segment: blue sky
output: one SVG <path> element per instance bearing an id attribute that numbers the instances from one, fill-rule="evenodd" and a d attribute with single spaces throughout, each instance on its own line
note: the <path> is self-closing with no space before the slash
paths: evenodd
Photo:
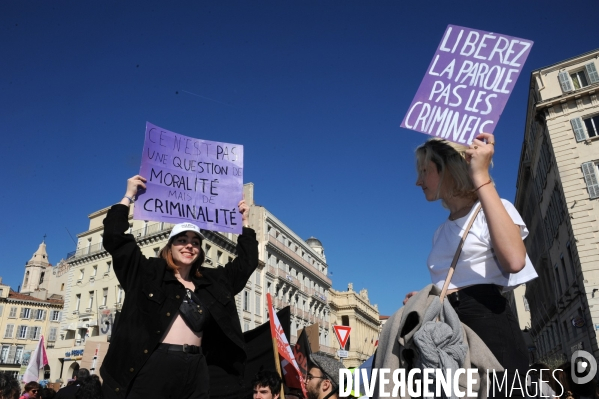
<path id="1" fill-rule="evenodd" d="M 497 139 L 493 175 L 501 196 L 513 202 L 531 70 L 598 48 L 594 23 L 566 15 L 573 10 L 598 10 L 597 0 L 575 1 L 566 8 L 558 1 L 426 1 L 298 1 L 156 2 L 5 1 L 0 4 L 0 38 L 3 58 L 0 64 L 0 120 L 3 176 L 0 204 L 3 211 L 0 274 L 15 290 L 22 280 L 24 266 L 45 235 L 50 261 L 55 264 L 75 247 L 66 229 L 74 235 L 88 229 L 88 214 L 119 201 L 125 189 L 125 180 L 139 170 L 146 120 L 174 132 L 203 139 L 243 144 L 245 148 L 245 182 L 254 182 L 256 203 L 263 205 L 302 237 L 317 236 L 324 244 L 334 288 L 344 290 L 351 281 L 355 289 L 368 288 L 371 301 L 386 315 L 399 308 L 405 292 L 421 288 L 431 280 L 425 264 L 434 230 L 447 215 L 439 203 L 427 203 L 415 182 L 413 152 L 428 137 L 399 127 L 448 23 L 534 40 L 532 51 L 495 132 Z"/>

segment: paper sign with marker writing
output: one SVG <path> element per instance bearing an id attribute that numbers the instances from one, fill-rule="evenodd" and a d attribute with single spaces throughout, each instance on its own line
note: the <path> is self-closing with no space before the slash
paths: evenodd
<path id="1" fill-rule="evenodd" d="M 181 135 L 159 127 L 147 122 L 140 174 L 147 179 L 145 192 L 140 192 L 134 209 L 134 218 L 140 220 L 149 220 L 173 223 L 191 222 L 203 229 L 241 234 L 242 228 L 242 219 L 237 207 L 238 202 L 243 198 L 243 146 L 239 145 L 198 139 Z"/>
<path id="2" fill-rule="evenodd" d="M 503 110 L 532 47 L 533 42 L 529 40 L 457 26 L 449 24 L 416 94 L 400 126 L 406 128 L 461 144 L 470 144 L 479 133 L 493 133 Z"/>

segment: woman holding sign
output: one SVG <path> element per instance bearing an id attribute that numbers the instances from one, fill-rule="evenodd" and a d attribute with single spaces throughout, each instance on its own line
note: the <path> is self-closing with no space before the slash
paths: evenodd
<path id="1" fill-rule="evenodd" d="M 112 256 L 115 273 L 126 295 L 119 320 L 113 330 L 108 351 L 101 367 L 104 398 L 150 398 L 155 397 L 208 398 L 209 383 L 208 368 L 217 370 L 222 375 L 234 376 L 236 382 L 242 378 L 246 354 L 234 296 L 241 291 L 258 264 L 258 251 L 255 232 L 249 226 L 249 208 L 243 199 L 238 205 L 243 223 L 243 232 L 238 238 L 237 251 L 238 256 L 224 267 L 206 268 L 202 266 L 205 256 L 201 245 L 204 237 L 197 226 L 191 223 L 182 223 L 174 226 L 166 246 L 162 249 L 158 258 L 145 258 L 132 234 L 125 234 L 129 229 L 129 205 L 133 202 L 139 188 L 145 188 L 146 179 L 138 175 L 127 180 L 127 189 L 123 199 L 109 210 L 104 221 L 103 245 Z"/>
<path id="2" fill-rule="evenodd" d="M 473 216 L 474 221 L 466 239 L 447 292 L 449 300 L 461 321 L 468 326 L 482 339 L 508 373 L 510 387 L 512 382 L 513 372 L 518 371 L 523 378 L 528 368 L 528 352 L 517 321 L 501 293 L 538 277 L 527 255 L 523 240 L 527 236 L 528 231 L 520 215 L 511 203 L 499 197 L 489 173 L 495 146 L 495 140 L 493 134 L 479 134 L 468 147 L 437 139 L 430 139 L 416 150 L 418 174 L 416 185 L 421 187 L 427 201 L 441 200 L 443 205 L 450 212 L 447 219 L 437 229 L 433 238 L 433 246 L 428 258 L 428 265 L 433 284 L 442 289 L 463 232 Z M 415 292 L 406 295 L 405 304 Z M 482 210 L 476 214 L 479 204 Z"/>

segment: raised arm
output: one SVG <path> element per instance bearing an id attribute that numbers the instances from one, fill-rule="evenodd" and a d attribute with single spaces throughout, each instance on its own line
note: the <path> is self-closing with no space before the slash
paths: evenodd
<path id="1" fill-rule="evenodd" d="M 475 187 L 486 218 L 495 255 L 503 269 L 509 273 L 516 273 L 524 268 L 526 259 L 526 250 L 520 232 L 520 227 L 514 223 L 504 206 L 490 178 L 489 169 L 494 152 L 495 137 L 491 134 L 482 133 L 475 138 L 466 153 L 466 158 L 469 162 L 470 167 L 469 171 Z"/>
<path id="2" fill-rule="evenodd" d="M 242 234 L 238 237 L 237 252 L 237 257 L 232 261 L 225 265 L 225 274 L 229 283 L 232 294 L 235 295 L 241 291 L 245 286 L 248 280 L 258 265 L 258 244 L 255 231 L 249 227 L 249 217 L 250 209 L 245 200 L 241 200 L 238 205 L 239 211 L 241 213 L 243 226 Z"/>
<path id="3" fill-rule="evenodd" d="M 141 187 L 145 188 L 145 179 L 138 175 L 128 179 L 126 193 L 121 202 L 115 205 L 109 210 L 107 215 L 103 222 L 104 226 L 103 243 L 104 248 L 112 255 L 115 274 L 126 293 L 135 280 L 135 276 L 138 274 L 140 265 L 146 259 L 142 254 L 133 236 L 125 233 L 129 228 L 128 216 L 130 203 L 134 200 L 137 193 L 137 188 Z"/>

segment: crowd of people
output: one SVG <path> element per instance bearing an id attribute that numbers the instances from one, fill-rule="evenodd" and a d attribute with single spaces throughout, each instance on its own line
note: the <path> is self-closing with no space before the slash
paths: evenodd
<path id="1" fill-rule="evenodd" d="M 67 383 L 66 385 L 57 391 L 52 388 L 43 386 L 39 383 L 34 381 L 26 383 L 21 390 L 21 385 L 18 380 L 11 375 L 7 373 L 0 372 L 0 399 L 102 399 L 101 381 L 97 375 L 90 375 L 90 372 L 84 368 L 80 368 Z"/>

